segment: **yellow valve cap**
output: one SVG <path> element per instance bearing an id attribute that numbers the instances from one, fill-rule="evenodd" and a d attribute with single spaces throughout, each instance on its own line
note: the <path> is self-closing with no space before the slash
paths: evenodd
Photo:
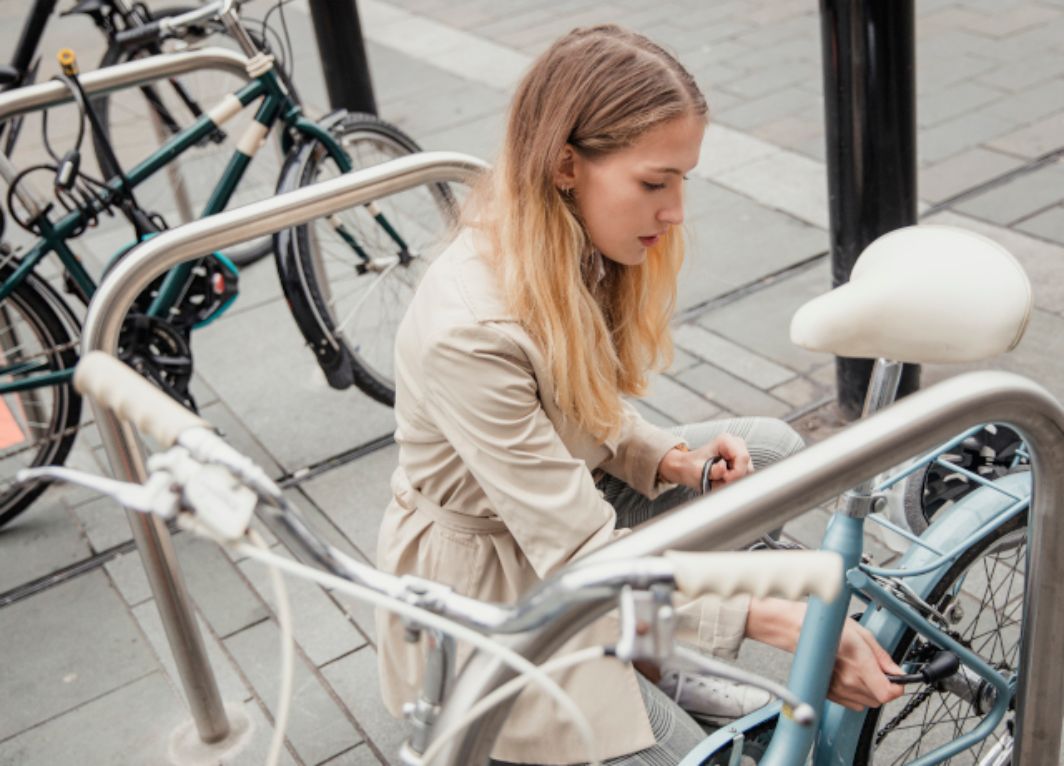
<path id="1" fill-rule="evenodd" d="M 57 60 L 64 74 L 69 76 L 76 75 L 78 72 L 76 56 L 73 50 L 66 48 L 62 48 L 57 55 Z"/>

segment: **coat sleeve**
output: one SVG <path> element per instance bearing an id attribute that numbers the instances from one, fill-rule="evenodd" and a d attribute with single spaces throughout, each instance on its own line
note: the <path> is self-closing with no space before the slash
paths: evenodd
<path id="1" fill-rule="evenodd" d="M 614 456 L 600 466 L 606 472 L 620 479 L 650 499 L 675 485 L 658 481 L 657 470 L 662 459 L 669 450 L 684 443 L 683 439 L 668 431 L 655 426 L 646 421 L 630 403 L 624 402 L 623 421 Z"/>
<path id="2" fill-rule="evenodd" d="M 423 357 L 424 387 L 423 407 L 481 487 L 499 518 L 504 522 L 539 577 L 543 578 L 574 558 L 616 538 L 614 509 L 599 494 L 585 462 L 571 455 L 541 405 L 530 361 L 513 340 L 488 324 L 448 328 L 427 341 Z"/>

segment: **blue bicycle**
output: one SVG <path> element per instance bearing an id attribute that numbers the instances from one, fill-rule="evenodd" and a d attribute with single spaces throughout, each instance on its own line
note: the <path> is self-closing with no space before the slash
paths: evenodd
<path id="1" fill-rule="evenodd" d="M 1031 469 L 1014 431 L 982 426 L 966 431 L 881 483 L 866 482 L 845 495 L 824 536 L 820 549 L 841 554 L 846 570 L 844 593 L 830 603 L 812 602 L 794 661 L 789 687 L 798 697 L 824 712 L 818 730 L 803 728 L 767 709 L 752 714 L 706 740 L 682 765 L 735 763 L 740 753 L 766 764 L 801 764 L 812 749 L 815 764 L 1006 764 L 1011 752 L 1027 557 L 1027 527 L 1031 496 Z M 807 348 L 848 356 L 877 356 L 864 415 L 874 413 L 894 401 L 902 364 L 885 357 L 920 363 L 983 360 L 1016 346 L 1024 332 L 1031 305 L 1031 287 L 1015 259 L 998 245 L 977 235 L 941 227 L 911 227 L 884 236 L 863 253 L 848 284 L 807 304 L 794 316 L 791 338 Z M 905 670 L 906 694 L 882 708 L 857 713 L 824 701 L 828 680 L 822 669 L 830 666 L 844 620 L 857 618 Z M 891 567 L 874 566 L 864 552 L 864 524 L 869 519 L 909 542 L 908 551 Z M 981 320 L 993 328 L 973 344 L 952 303 L 970 299 L 964 289 L 990 290 L 996 301 Z M 905 487 L 912 525 L 893 524 L 882 514 L 892 490 Z M 882 310 L 891 304 L 904 319 L 884 325 Z M 973 273 L 967 285 L 941 279 L 942 274 Z M 858 614 L 850 614 L 853 597 L 865 605 Z"/>

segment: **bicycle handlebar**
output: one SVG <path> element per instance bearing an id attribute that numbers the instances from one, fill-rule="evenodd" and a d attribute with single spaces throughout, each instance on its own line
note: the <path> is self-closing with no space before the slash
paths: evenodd
<path id="1" fill-rule="evenodd" d="M 116 33 L 115 38 L 116 43 L 126 49 L 136 48 L 146 43 L 167 37 L 183 27 L 218 16 L 222 8 L 222 2 L 216 1 L 195 9 L 186 13 L 162 18 Z"/>
<path id="2" fill-rule="evenodd" d="M 799 599 L 811 594 L 829 602 L 837 596 L 842 586 L 843 568 L 842 559 L 835 553 L 815 551 L 738 552 L 694 553 L 667 551 L 663 557 L 672 565 L 677 589 L 691 599 L 708 593 L 726 597 L 744 593 L 756 597 L 775 596 L 790 599 Z"/>
<path id="3" fill-rule="evenodd" d="M 130 421 L 140 430 L 165 447 L 173 446 L 182 433 L 193 428 L 213 429 L 209 423 L 183 407 L 119 360 L 101 351 L 93 351 L 80 359 L 74 377 L 74 385 L 79 392 L 89 396 L 124 420 Z"/>

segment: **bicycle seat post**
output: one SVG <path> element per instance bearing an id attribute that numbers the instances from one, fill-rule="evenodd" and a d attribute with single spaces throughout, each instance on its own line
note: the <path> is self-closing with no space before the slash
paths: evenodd
<path id="1" fill-rule="evenodd" d="M 868 417 L 889 405 L 895 400 L 904 364 L 884 358 L 878 358 L 874 365 L 870 379 L 862 413 L 862 417 Z"/>
<path id="2" fill-rule="evenodd" d="M 867 417 L 883 409 L 895 400 L 903 368 L 902 363 L 879 357 L 874 364 L 861 417 Z M 875 509 L 876 500 L 872 491 L 875 485 L 875 478 L 871 477 L 843 495 L 841 512 L 850 517 L 863 518 Z"/>

